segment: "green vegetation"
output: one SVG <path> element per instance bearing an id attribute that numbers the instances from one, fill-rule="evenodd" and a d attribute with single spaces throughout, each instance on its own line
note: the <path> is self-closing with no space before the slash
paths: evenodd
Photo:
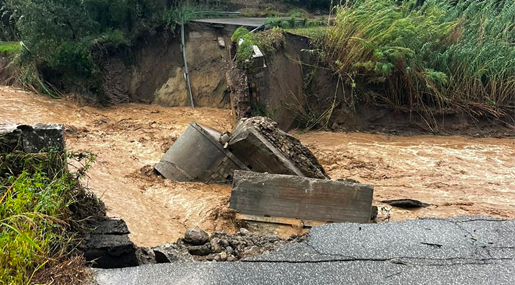
<path id="1" fill-rule="evenodd" d="M 71 173 L 66 170 L 66 157 L 61 153 L 51 151 L 47 153 L 32 154 L 16 153 L 0 155 L 0 171 L 3 175 L 0 179 L 0 284 L 29 284 L 36 272 L 46 266 L 51 266 L 61 262 L 72 254 L 77 242 L 75 232 L 79 231 L 83 221 L 74 220 L 74 214 L 70 209 L 76 203 L 83 203 L 85 193 L 78 184 L 78 179 L 83 175 L 93 160 L 93 156 L 79 156 L 86 164 L 76 173 Z"/>
<path id="2" fill-rule="evenodd" d="M 21 51 L 21 46 L 19 42 L 0 42 L 0 54 L 5 54 L 3 55 L 11 56 Z"/>
<path id="3" fill-rule="evenodd" d="M 61 94 L 56 90 L 80 93 L 102 104 L 108 103 L 103 95 L 103 80 L 102 67 L 106 57 L 114 53 L 125 55 L 127 63 L 131 61 L 130 48 L 141 38 L 152 32 L 156 28 L 165 26 L 174 32 L 182 11 L 186 22 L 196 17 L 205 17 L 206 13 L 196 13 L 200 11 L 211 11 L 200 7 L 189 6 L 183 1 L 157 0 L 0 0 L 0 10 L 4 15 L 8 15 L 8 24 L 4 22 L 0 31 L 1 38 L 22 41 L 25 47 L 16 58 L 15 63 L 20 67 L 16 76 L 23 85 L 35 91 L 57 97 Z"/>
<path id="4" fill-rule="evenodd" d="M 283 32 L 279 29 L 272 29 L 257 33 L 250 33 L 245 27 L 241 27 L 236 30 L 231 38 L 232 42 L 240 43 L 235 58 L 236 65 L 241 68 L 248 68 L 252 65 L 253 47 L 254 45 L 258 46 L 262 53 L 266 54 L 270 54 L 276 51 L 276 49 L 283 43 Z"/>
<path id="5" fill-rule="evenodd" d="M 340 3 L 340 0 L 282 0 L 283 2 L 298 5 L 300 5 L 313 10 L 315 9 L 328 10 L 331 5 L 335 5 Z"/>
<path id="6" fill-rule="evenodd" d="M 505 115 L 515 108 L 515 55 L 513 19 L 515 15 L 515 1 L 458 1 L 438 0 L 426 0 L 424 5 L 417 7 L 414 1 L 405 1 L 398 5 L 398 1 L 384 0 L 355 0 L 337 9 L 335 25 L 323 42 L 324 59 L 346 84 L 353 87 L 353 105 L 358 101 L 374 103 L 412 112 L 419 112 L 427 115 L 436 112 L 443 112 L 460 110 L 477 115 L 487 115 L 500 116 Z"/>

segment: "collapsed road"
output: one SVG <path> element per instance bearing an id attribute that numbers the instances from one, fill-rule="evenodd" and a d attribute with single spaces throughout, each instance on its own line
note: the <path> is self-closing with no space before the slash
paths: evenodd
<path id="1" fill-rule="evenodd" d="M 0 87 L 0 120 L 5 123 L 33 124 L 38 123 L 59 123 L 65 125 L 65 133 L 68 149 L 77 152 L 91 151 L 97 155 L 97 160 L 89 172 L 87 184 L 105 203 L 108 208 L 108 215 L 121 218 L 127 222 L 131 239 L 137 246 L 152 247 L 172 242 L 183 236 L 188 228 L 199 227 L 209 232 L 222 230 L 232 234 L 237 231 L 219 210 L 223 210 L 230 197 L 231 187 L 227 185 L 196 183 L 179 183 L 166 179 L 160 179 L 152 175 L 152 169 L 172 143 L 182 134 L 193 120 L 223 131 L 234 128 L 229 110 L 202 108 L 166 108 L 154 105 L 130 104 L 101 109 L 81 105 L 64 99 L 55 100 L 10 87 Z M 512 219 L 515 215 L 515 186 L 513 179 L 515 172 L 515 143 L 512 139 L 478 138 L 451 136 L 386 136 L 381 134 L 309 132 L 294 135 L 313 152 L 330 177 L 334 179 L 352 178 L 366 184 L 374 185 L 374 205 L 391 208 L 379 201 L 406 198 L 415 199 L 431 205 L 429 207 L 413 209 L 390 208 L 389 215 L 391 221 L 395 221 L 428 217 L 442 218 L 473 215 Z"/>
<path id="2" fill-rule="evenodd" d="M 300 243 L 287 245 L 276 252 L 235 262 L 195 263 L 178 263 L 151 265 L 113 270 L 98 270 L 96 276 L 97 285 L 126 284 L 320 284 L 494 284 L 515 284 L 515 221 L 478 217 L 446 219 L 427 219 L 397 222 L 376 225 L 370 224 L 339 224 L 325 225 L 313 228 L 308 239 Z"/>

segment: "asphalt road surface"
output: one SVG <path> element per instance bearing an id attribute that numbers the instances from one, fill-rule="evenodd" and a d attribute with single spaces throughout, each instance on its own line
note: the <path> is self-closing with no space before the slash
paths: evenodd
<path id="1" fill-rule="evenodd" d="M 450 219 L 426 219 L 380 224 L 332 224 L 313 228 L 309 239 L 301 243 L 287 245 L 274 253 L 237 262 L 173 263 L 109 270 L 98 270 L 96 280 L 100 285 L 117 284 L 326 284 L 515 284 L 515 221 L 510 221 L 480 217 L 467 217 Z"/>
<path id="2" fill-rule="evenodd" d="M 266 18 L 244 18 L 238 17 L 240 18 L 231 18 L 209 19 L 201 19 L 193 20 L 193 22 L 207 23 L 210 24 L 228 25 L 239 26 L 254 27 L 258 27 L 262 26 L 265 22 Z"/>

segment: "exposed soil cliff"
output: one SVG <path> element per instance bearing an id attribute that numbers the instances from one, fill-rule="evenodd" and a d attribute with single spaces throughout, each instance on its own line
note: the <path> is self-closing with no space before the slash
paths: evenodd
<path id="1" fill-rule="evenodd" d="M 132 102 L 154 103 L 165 106 L 189 106 L 189 100 L 184 79 L 184 65 L 180 45 L 180 34 L 175 34 L 171 31 L 163 29 L 155 31 L 145 38 L 140 40 L 131 50 L 130 55 L 122 52 L 118 53 L 111 53 L 100 58 L 104 79 L 103 90 L 109 102 L 114 104 Z M 225 76 L 231 65 L 230 48 L 230 42 L 231 30 L 214 28 L 200 24 L 190 23 L 186 30 L 186 51 L 195 106 L 208 107 L 228 108 L 230 104 Z"/>

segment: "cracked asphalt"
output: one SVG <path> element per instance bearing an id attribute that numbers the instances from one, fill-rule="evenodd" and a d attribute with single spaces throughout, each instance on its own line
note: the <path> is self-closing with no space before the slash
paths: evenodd
<path id="1" fill-rule="evenodd" d="M 311 230 L 310 237 L 304 242 L 288 245 L 271 254 L 235 262 L 177 263 L 152 265 L 112 270 L 97 270 L 96 282 L 101 285 L 116 284 L 378 284 L 515 284 L 515 221 L 511 221 L 480 217 L 464 217 L 449 219 L 425 219 L 379 224 L 333 224 L 316 227 Z"/>

